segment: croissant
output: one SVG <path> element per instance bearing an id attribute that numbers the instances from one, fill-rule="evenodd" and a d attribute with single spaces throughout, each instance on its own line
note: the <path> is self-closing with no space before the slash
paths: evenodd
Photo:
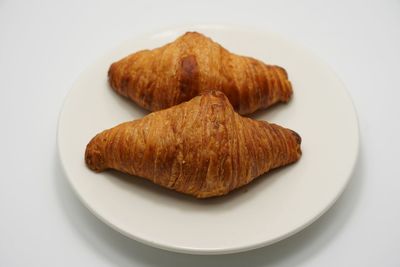
<path id="1" fill-rule="evenodd" d="M 236 113 L 223 93 L 216 91 L 211 91 L 174 107 L 150 114 L 141 119 L 127 122 L 97 134 L 87 145 L 85 156 L 87 166 L 94 171 L 99 172 L 109 169 L 115 169 L 122 172 L 142 177 L 164 187 L 201 198 L 223 195 L 250 182 L 255 178 L 272 169 L 297 161 L 301 155 L 300 143 L 301 139 L 299 135 L 293 131 L 274 124 L 243 117 Z"/>
<path id="2" fill-rule="evenodd" d="M 241 114 L 248 114 L 260 109 L 266 108 L 278 102 L 288 102 L 292 94 L 292 88 L 286 71 L 281 66 L 267 65 L 260 61 L 253 58 L 236 55 L 230 52 L 209 38 L 197 32 L 188 32 L 173 42 L 156 49 L 139 51 L 124 58 L 112 64 L 109 69 L 108 76 L 111 87 L 119 94 L 131 99 L 143 108 L 153 111 L 164 109 L 186 101 L 211 89 L 220 90 L 228 97 L 235 110 Z"/>

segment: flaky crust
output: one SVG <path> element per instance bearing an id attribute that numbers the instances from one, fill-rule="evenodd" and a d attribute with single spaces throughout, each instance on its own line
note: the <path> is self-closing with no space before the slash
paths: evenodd
<path id="1" fill-rule="evenodd" d="M 118 93 L 129 98 L 141 106 L 152 111 L 164 109 L 186 101 L 211 89 L 222 91 L 229 99 L 235 110 L 242 114 L 248 114 L 260 109 L 266 108 L 278 102 L 287 102 L 292 94 L 292 88 L 286 71 L 279 66 L 267 65 L 260 61 L 253 58 L 235 55 L 202 34 L 195 32 L 188 32 L 173 42 L 156 49 L 139 51 L 124 58 L 112 64 L 109 70 L 109 82 L 112 88 Z"/>
<path id="2" fill-rule="evenodd" d="M 274 124 L 242 117 L 236 113 L 223 93 L 219 92 L 209 92 L 204 95 L 196 97 L 189 101 L 165 110 L 152 113 L 141 119 L 120 124 L 95 136 L 86 147 L 85 159 L 89 168 L 98 172 L 108 169 L 115 169 L 125 173 L 143 177 L 157 184 L 174 190 L 201 198 L 223 195 L 238 187 L 243 186 L 262 174 L 272 169 L 297 161 L 301 155 L 300 145 L 301 140 L 298 134 L 293 131 Z"/>

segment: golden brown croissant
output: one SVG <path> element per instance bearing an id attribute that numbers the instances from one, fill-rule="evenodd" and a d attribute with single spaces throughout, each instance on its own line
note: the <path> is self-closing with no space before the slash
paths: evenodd
<path id="1" fill-rule="evenodd" d="M 86 150 L 85 159 L 89 168 L 95 171 L 101 171 L 111 168 L 126 173 L 146 178 L 159 185 L 201 198 L 223 195 L 236 188 L 243 186 L 262 174 L 270 170 L 297 161 L 301 155 L 300 145 L 301 139 L 299 135 L 293 131 L 274 124 L 243 117 L 235 113 L 224 93 L 212 91 L 181 104 L 165 110 L 152 113 L 141 119 L 123 123 L 113 128 L 104 131 L 94 137 L 87 146 Z"/>
<path id="2" fill-rule="evenodd" d="M 186 101 L 211 89 L 222 91 L 229 99 L 235 110 L 242 114 L 248 114 L 260 109 L 266 108 L 278 102 L 287 102 L 292 94 L 292 88 L 285 70 L 279 66 L 267 65 L 260 61 L 253 58 L 236 55 L 225 49 L 217 43 L 197 32 L 188 32 L 173 42 L 159 48 L 151 50 L 144 50 L 130 55 L 111 65 L 108 75 L 111 87 L 118 93 L 129 98 L 141 106 L 152 111 L 164 109 Z"/>

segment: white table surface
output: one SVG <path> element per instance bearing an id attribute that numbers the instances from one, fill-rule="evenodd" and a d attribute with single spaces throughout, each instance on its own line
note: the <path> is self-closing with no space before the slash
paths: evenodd
<path id="1" fill-rule="evenodd" d="M 400 266 L 400 152 L 400 64 L 400 1 L 177 1 L 20 1 L 2 0 L 0 4 L 0 91 L 1 147 L 0 160 L 2 172 L 0 178 L 0 266 L 253 266 Z M 99 221 L 81 204 L 69 186 L 61 170 L 56 148 L 57 119 L 64 98 L 75 79 L 97 58 L 123 41 L 147 32 L 189 24 L 228 24 L 271 29 L 308 48 L 330 65 L 344 81 L 352 97 L 359 116 L 361 135 L 360 158 L 349 186 L 331 210 L 304 231 L 274 245 L 249 252 L 222 256 L 193 256 L 168 252 L 148 247 L 121 235 Z"/>

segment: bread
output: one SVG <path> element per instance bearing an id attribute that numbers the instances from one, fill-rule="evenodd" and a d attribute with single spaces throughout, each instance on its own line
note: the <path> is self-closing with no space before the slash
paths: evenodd
<path id="1" fill-rule="evenodd" d="M 143 177 L 161 186 L 200 198 L 204 198 L 223 195 L 250 182 L 257 177 L 275 168 L 295 162 L 301 157 L 301 137 L 293 131 L 274 124 L 243 117 L 236 113 L 226 96 L 218 91 L 210 91 L 189 101 L 162 111 L 152 113 L 140 119 L 124 123 L 97 134 L 87 145 L 85 156 L 86 163 L 89 168 L 98 172 L 113 169 L 133 175 Z"/>
<path id="2" fill-rule="evenodd" d="M 209 38 L 197 32 L 188 32 L 173 42 L 156 49 L 138 51 L 112 64 L 108 72 L 109 82 L 112 88 L 119 94 L 130 99 L 142 107 L 151 111 L 155 111 L 165 109 L 189 100 L 209 90 L 220 90 L 226 95 L 236 111 L 242 114 L 249 114 L 261 109 L 265 109 L 276 103 L 289 101 L 292 95 L 292 88 L 286 71 L 282 67 L 266 64 L 253 58 L 233 54 Z"/>

